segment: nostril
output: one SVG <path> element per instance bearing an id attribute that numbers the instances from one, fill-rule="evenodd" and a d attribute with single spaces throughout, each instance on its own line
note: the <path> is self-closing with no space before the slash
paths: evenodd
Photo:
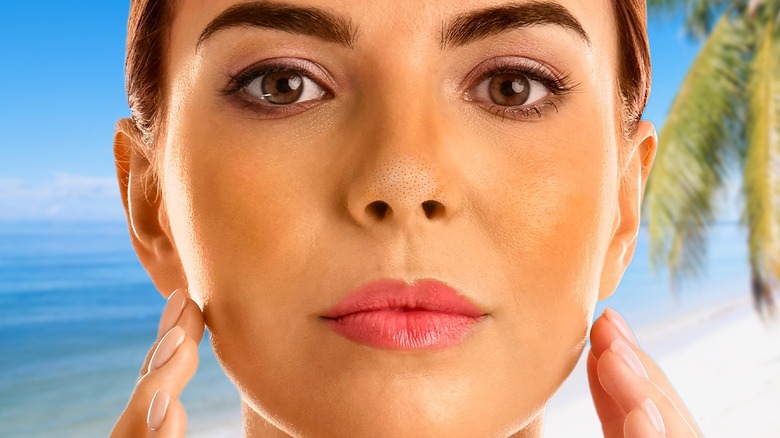
<path id="1" fill-rule="evenodd" d="M 379 219 L 383 219 L 386 215 L 389 208 L 389 206 L 386 202 L 382 201 L 375 201 L 367 205 L 366 210 L 368 214 L 374 216 Z"/>
<path id="2" fill-rule="evenodd" d="M 444 206 L 440 202 L 433 200 L 429 200 L 422 203 L 423 208 L 428 219 L 434 218 L 436 216 L 442 214 L 444 210 Z"/>

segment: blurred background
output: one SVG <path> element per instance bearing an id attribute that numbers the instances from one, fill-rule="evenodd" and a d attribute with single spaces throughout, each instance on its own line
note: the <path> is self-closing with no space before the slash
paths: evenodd
<path id="1" fill-rule="evenodd" d="M 43 0 L 5 3 L 0 14 L 0 318 L 0 437 L 106 436 L 127 401 L 147 350 L 155 339 L 158 319 L 164 303 L 132 251 L 114 173 L 112 147 L 114 122 L 129 115 L 124 92 L 124 42 L 129 1 L 98 2 Z M 608 305 L 620 311 L 634 328 L 641 345 L 660 363 L 708 437 L 780 437 L 780 334 L 776 301 L 780 275 L 780 68 L 780 0 L 650 0 L 649 28 L 653 67 L 653 91 L 644 116 L 660 127 L 661 143 L 643 206 L 643 221 L 636 254 L 616 294 L 598 305 L 595 317 Z M 209 342 L 202 342 L 200 370 L 181 398 L 189 413 L 189 436 L 240 436 L 239 397 L 212 355 Z M 600 436 L 600 428 L 590 400 L 583 361 L 548 406 L 546 436 Z"/>

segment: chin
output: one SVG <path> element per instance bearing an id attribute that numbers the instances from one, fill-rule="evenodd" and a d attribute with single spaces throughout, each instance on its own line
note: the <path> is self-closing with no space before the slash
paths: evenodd
<path id="1" fill-rule="evenodd" d="M 530 363 L 487 367 L 483 364 L 465 361 L 459 369 L 434 367 L 423 373 L 419 369 L 403 371 L 379 366 L 372 372 L 353 365 L 344 367 L 338 375 L 320 374 L 323 369 L 313 369 L 310 373 L 290 375 L 232 370 L 228 373 L 239 389 L 242 399 L 261 422 L 267 421 L 290 436 L 312 438 L 349 437 L 361 438 L 390 437 L 396 438 L 413 437 L 487 437 L 506 438 L 525 428 L 541 415 L 548 400 L 564 381 L 570 371 L 568 363 L 566 369 L 529 367 Z"/>
<path id="2" fill-rule="evenodd" d="M 244 399 L 250 409 L 277 428 L 294 437 L 319 438 L 351 437 L 358 438 L 374 438 L 439 437 L 464 438 L 485 437 L 506 438 L 525 428 L 543 412 L 544 405 L 539 405 L 534 409 L 524 409 L 516 405 L 500 404 L 499 400 L 491 398 L 491 404 L 475 406 L 472 401 L 451 400 L 448 404 L 437 400 L 425 402 L 414 396 L 420 394 L 411 392 L 402 397 L 387 399 L 363 399 L 350 395 L 342 398 L 334 394 L 331 400 L 323 401 L 317 406 L 310 407 L 308 403 L 286 412 L 284 408 L 260 404 L 255 400 Z"/>

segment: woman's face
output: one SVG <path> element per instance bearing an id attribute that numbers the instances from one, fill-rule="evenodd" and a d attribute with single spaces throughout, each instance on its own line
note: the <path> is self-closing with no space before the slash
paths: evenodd
<path id="1" fill-rule="evenodd" d="M 286 6 L 317 8 L 314 15 L 266 2 L 220 17 L 236 0 L 177 2 L 167 55 L 167 115 L 160 144 L 160 187 L 165 204 L 163 233 L 176 247 L 143 260 L 146 265 L 179 263 L 191 295 L 203 308 L 215 353 L 247 404 L 283 431 L 306 436 L 506 436 L 526 426 L 539 427 L 544 404 L 572 370 L 585 345 L 596 301 L 611 294 L 631 257 L 638 224 L 638 201 L 648 166 L 633 154 L 626 175 L 617 163 L 637 146 L 654 152 L 653 129 L 643 122 L 635 139 L 625 142 L 617 95 L 617 33 L 611 0 L 559 0 L 553 3 L 484 0 L 363 2 L 346 0 L 287 1 Z M 461 341 L 447 348 L 395 349 L 367 346 L 338 335 L 321 316 L 357 286 L 379 279 L 440 279 L 487 313 Z M 504 7 L 503 20 L 486 21 L 480 11 Z M 159 285 L 177 276 L 159 268 L 153 276 Z"/>

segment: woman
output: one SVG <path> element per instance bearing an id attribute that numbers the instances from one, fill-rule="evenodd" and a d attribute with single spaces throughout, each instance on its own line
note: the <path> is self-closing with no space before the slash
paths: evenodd
<path id="1" fill-rule="evenodd" d="M 588 367 L 593 397 L 606 437 L 699 436 L 695 423 L 657 365 L 637 345 L 623 319 L 611 310 L 591 324 L 596 302 L 613 294 L 636 248 L 641 197 L 658 143 L 652 123 L 640 120 L 650 87 L 644 1 L 602 0 L 369 2 L 312 0 L 190 2 L 133 0 L 129 24 L 126 85 L 133 119 L 120 121 L 115 140 L 116 166 L 134 248 L 156 286 L 169 300 L 161 319 L 159 340 L 152 348 L 130 401 L 115 428 L 113 436 L 183 436 L 187 420 L 177 397 L 194 372 L 205 319 L 216 356 L 241 395 L 247 437 L 537 437 L 542 435 L 544 405 L 573 369 L 590 336 Z"/>

